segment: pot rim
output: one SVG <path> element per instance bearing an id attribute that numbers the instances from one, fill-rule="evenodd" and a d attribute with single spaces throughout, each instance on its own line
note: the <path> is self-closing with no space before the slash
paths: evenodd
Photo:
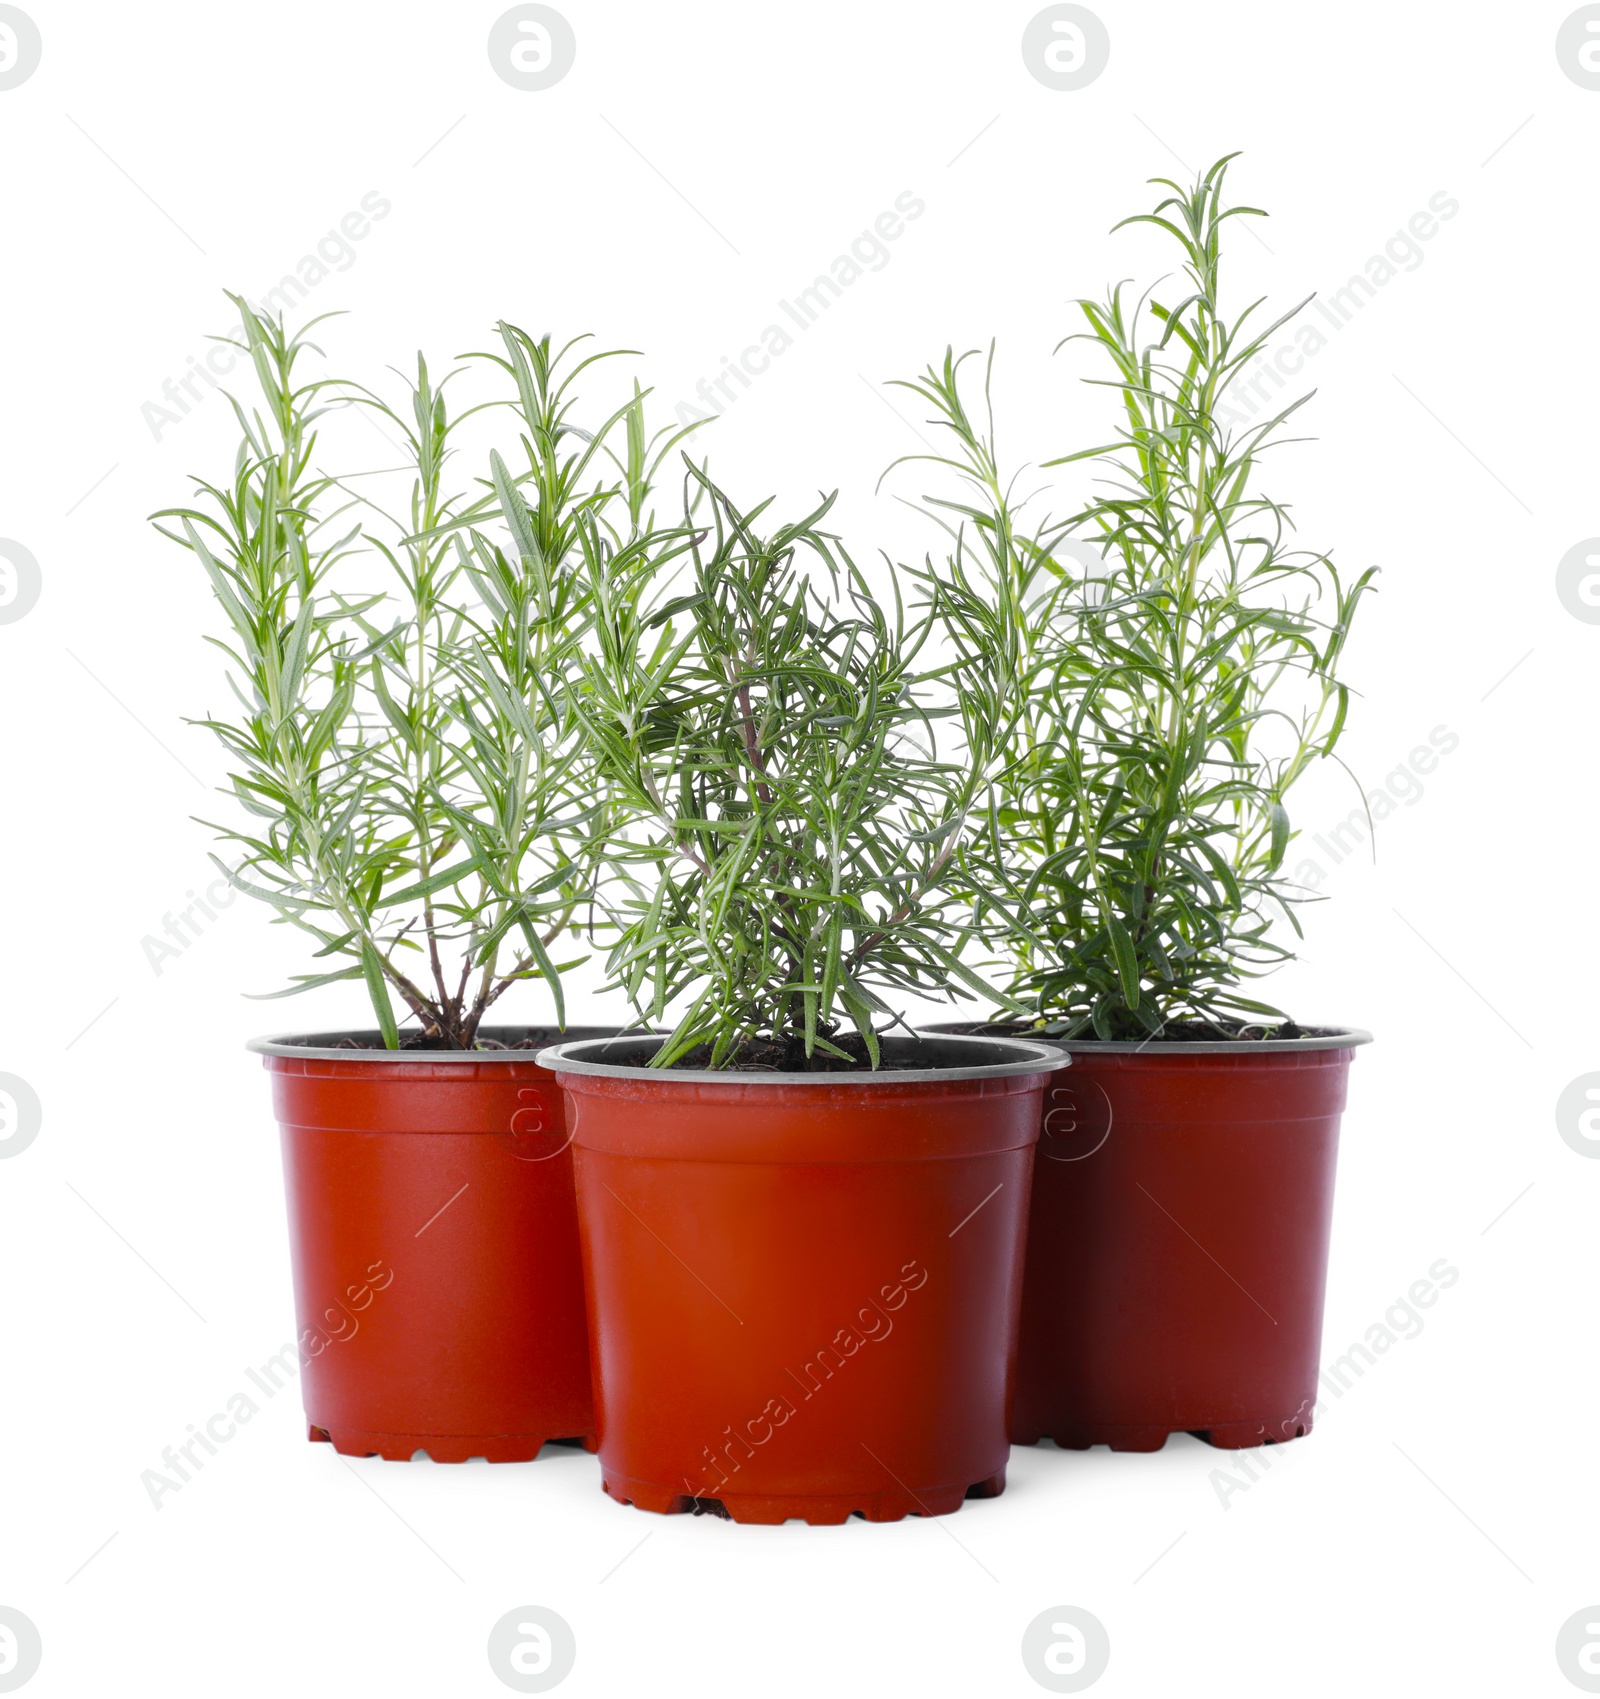
<path id="1" fill-rule="evenodd" d="M 1372 1032 L 1354 1027 L 1307 1027 L 1299 1039 L 1181 1040 L 1106 1040 L 1040 1036 L 1034 1042 L 1065 1047 L 1068 1053 L 1166 1056 L 1218 1054 L 1245 1055 L 1271 1055 L 1353 1048 L 1374 1042 Z M 939 1026 L 927 1026 L 918 1030 L 939 1033 Z"/>
<path id="2" fill-rule="evenodd" d="M 578 1053 L 617 1039 L 574 1040 L 537 1052 L 537 1062 L 551 1072 L 622 1079 L 726 1085 L 730 1087 L 807 1086 L 830 1088 L 864 1086 L 890 1089 L 905 1085 L 1007 1077 L 1052 1072 L 1070 1065 L 1071 1056 L 1055 1046 L 1029 1039 L 936 1034 L 941 1044 L 1015 1052 L 1014 1057 L 951 1067 L 823 1072 L 661 1069 L 595 1060 Z M 920 1031 L 913 1036 L 880 1035 L 880 1044 L 905 1045 L 923 1037 Z M 666 1034 L 623 1034 L 623 1039 L 663 1038 Z"/>
<path id="3" fill-rule="evenodd" d="M 388 1049 L 382 1045 L 381 1035 L 376 1028 L 349 1028 L 302 1032 L 290 1032 L 257 1036 L 246 1041 L 245 1050 L 266 1056 L 358 1062 L 419 1063 L 457 1065 L 492 1063 L 538 1065 L 544 1051 L 527 1049 L 471 1050 Z M 619 1026 L 575 1025 L 565 1030 L 586 1035 L 586 1042 L 599 1042 L 623 1035 L 655 1036 Z M 561 1030 L 547 1025 L 503 1024 L 480 1028 L 480 1036 L 495 1037 Z M 352 1048 L 334 1042 L 345 1038 L 373 1039 L 372 1047 Z"/>

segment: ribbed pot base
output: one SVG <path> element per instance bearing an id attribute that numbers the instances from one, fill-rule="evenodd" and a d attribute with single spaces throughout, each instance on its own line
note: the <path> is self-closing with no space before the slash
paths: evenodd
<path id="1" fill-rule="evenodd" d="M 997 1498 L 1005 1488 L 1004 1469 L 986 1480 L 967 1486 L 888 1492 L 823 1495 L 765 1495 L 725 1493 L 715 1498 L 698 1498 L 657 1485 L 603 1472 L 603 1490 L 621 1503 L 663 1514 L 712 1513 L 742 1524 L 780 1524 L 793 1519 L 812 1525 L 837 1525 L 856 1515 L 870 1522 L 895 1522 L 910 1516 L 948 1515 L 960 1509 L 966 1498 Z"/>

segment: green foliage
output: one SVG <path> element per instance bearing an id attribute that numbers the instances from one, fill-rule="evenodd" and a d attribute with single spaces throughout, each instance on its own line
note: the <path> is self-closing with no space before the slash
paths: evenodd
<path id="1" fill-rule="evenodd" d="M 400 1018 L 415 1017 L 428 1043 L 470 1049 L 485 1014 L 514 983 L 542 979 L 564 1019 L 557 949 L 591 897 L 610 820 L 585 746 L 565 706 L 565 687 L 591 620 L 584 580 L 570 571 L 580 532 L 640 538 L 653 522 L 645 512 L 651 474 L 672 442 L 647 437 L 639 389 L 593 433 L 577 426 L 576 378 L 596 362 L 502 324 L 503 351 L 474 358 L 510 385 L 489 407 L 512 409 L 521 443 L 514 472 L 496 454 L 491 485 L 464 488 L 450 477 L 453 437 L 476 408 L 452 415 L 445 393 L 459 371 L 436 383 L 421 355 L 402 407 L 350 382 L 300 374 L 315 345 L 237 299 L 259 394 L 253 405 L 233 401 L 242 435 L 230 484 L 197 483 L 196 504 L 157 513 L 158 528 L 200 560 L 231 630 L 221 641 L 237 711 L 204 719 L 230 756 L 229 794 L 248 823 L 215 827 L 236 854 L 229 879 L 314 939 L 327 970 L 296 976 L 285 996 L 341 979 L 363 979 L 386 1044 L 398 1045 Z M 395 512 L 367 492 L 381 472 L 330 472 L 319 465 L 318 426 L 337 408 L 361 408 L 403 452 L 407 494 Z M 353 560 L 369 573 L 359 591 L 342 586 Z"/>
<path id="2" fill-rule="evenodd" d="M 1177 243 L 1181 272 L 1133 298 L 1124 285 L 1079 307 L 1121 413 L 1114 440 L 1047 465 L 1090 460 L 1101 477 L 1085 504 L 1038 520 L 1000 465 L 986 368 L 981 407 L 971 400 L 970 356 L 952 352 L 907 387 L 930 406 L 950 448 L 927 459 L 958 480 L 957 494 L 926 498 L 950 539 L 944 562 L 889 571 L 881 598 L 826 523 L 832 497 L 792 523 L 737 505 L 687 459 L 682 516 L 658 523 L 651 491 L 684 431 L 648 434 L 639 385 L 590 430 L 577 384 L 610 357 L 500 327 L 501 348 L 468 359 L 498 387 L 492 401 L 454 413 L 422 358 L 398 408 L 362 386 L 301 372 L 315 346 L 239 305 L 259 396 L 235 407 L 242 435 L 231 480 L 155 517 L 203 566 L 224 616 L 234 712 L 205 719 L 230 756 L 232 881 L 313 937 L 326 970 L 297 976 L 287 994 L 345 978 L 364 981 L 387 1044 L 411 1018 L 429 1043 L 471 1048 L 486 1013 L 514 983 L 543 980 L 562 1019 L 561 956 L 605 938 L 610 979 L 653 1024 L 674 1024 L 653 1061 L 729 1065 L 755 1040 L 817 1060 L 877 1051 L 897 993 L 944 997 L 964 987 L 1062 1032 L 1133 1038 L 1181 1021 L 1275 1015 L 1242 988 L 1289 954 L 1276 929 L 1307 895 L 1286 878 L 1287 793 L 1312 763 L 1334 755 L 1349 704 L 1338 661 L 1374 568 L 1347 584 L 1326 556 L 1293 548 L 1289 510 L 1260 487 L 1260 463 L 1300 404 L 1236 428 L 1228 397 L 1293 312 L 1267 323 L 1259 301 L 1230 316 L 1220 297 L 1221 244 L 1227 221 L 1259 213 L 1223 203 L 1226 158 L 1134 219 Z M 316 446 L 332 409 L 360 410 L 403 449 L 405 497 L 385 507 L 367 471 L 329 472 Z M 456 433 L 482 411 L 516 429 L 479 480 L 451 477 Z M 1006 958 L 1008 990 L 991 992 L 961 955 L 974 937 Z"/>
<path id="3" fill-rule="evenodd" d="M 955 539 L 951 578 L 1002 608 L 1014 642 L 1017 715 L 1006 767 L 961 864 L 980 930 L 1010 955 L 1013 986 L 1056 1031 L 1120 1038 L 1158 1032 L 1170 1021 L 1276 1015 L 1239 987 L 1291 953 L 1271 929 L 1305 897 L 1282 871 L 1292 832 L 1284 798 L 1311 762 L 1332 755 L 1345 721 L 1348 695 L 1336 669 L 1357 606 L 1376 568 L 1346 584 L 1327 556 L 1291 549 L 1289 510 L 1259 489 L 1259 461 L 1304 399 L 1236 433 L 1227 422 L 1229 392 L 1295 311 L 1259 324 L 1260 301 L 1228 318 L 1220 298 L 1221 237 L 1227 220 L 1260 213 L 1223 202 L 1224 158 L 1187 189 L 1172 182 L 1155 210 L 1123 222 L 1156 226 L 1179 246 L 1182 274 L 1130 301 L 1121 284 L 1103 301 L 1081 301 L 1087 339 L 1106 361 L 1123 416 L 1115 441 L 1047 464 L 1093 459 L 1105 475 L 1090 502 L 1064 519 L 1024 527 L 1022 502 L 999 474 L 991 415 L 976 422 L 962 397 L 962 361 L 951 356 L 909 386 L 932 405 L 954 448 L 934 460 L 960 475 L 965 499 L 937 502 Z M 1072 539 L 1091 541 L 1104 564 L 1086 569 L 1072 556 Z"/>
<path id="4" fill-rule="evenodd" d="M 891 613 L 824 523 L 832 497 L 797 522 L 767 522 L 767 502 L 744 513 L 698 468 L 689 466 L 684 532 L 615 546 L 590 525 L 583 558 L 595 634 L 573 698 L 596 764 L 632 820 L 611 848 L 618 879 L 604 899 L 620 932 L 608 964 L 643 1016 L 659 1024 L 680 996 L 685 1010 L 653 1061 L 664 1067 L 705 1045 L 705 1065 L 725 1066 L 748 1040 L 767 1038 L 811 1056 L 846 1056 L 838 1034 L 852 1027 L 876 1066 L 879 1026 L 896 1019 L 884 992 L 947 996 L 953 980 L 986 990 L 957 956 L 964 938 L 942 881 L 999 750 L 1005 705 L 977 630 L 985 612 L 922 572 L 923 605 L 908 616 L 896 580 Z M 940 760 L 933 741 L 933 712 L 956 716 L 961 758 Z"/>

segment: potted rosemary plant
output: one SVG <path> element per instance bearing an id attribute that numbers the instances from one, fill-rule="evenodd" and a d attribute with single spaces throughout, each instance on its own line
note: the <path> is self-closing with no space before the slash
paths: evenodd
<path id="1" fill-rule="evenodd" d="M 584 526 L 584 573 L 596 631 L 572 695 L 590 756 L 627 815 L 609 850 L 616 874 L 601 894 L 616 930 L 610 972 L 662 1036 L 568 1043 L 543 1053 L 567 1093 L 594 1347 L 598 1431 L 605 1491 L 622 1501 L 661 1512 L 715 1507 L 739 1522 L 882 1520 L 957 1510 L 965 1497 L 1001 1491 L 1029 1173 L 1046 1079 L 1067 1058 L 1047 1045 L 896 1032 L 895 999 L 977 982 L 958 957 L 964 934 L 945 880 L 1004 738 L 1005 694 L 970 628 L 984 610 L 931 578 L 916 613 L 879 600 L 824 521 L 831 501 L 785 526 L 736 505 L 691 465 L 687 560 L 644 538 L 615 547 L 598 526 Z M 932 740 L 936 712 L 953 716 L 959 747 L 942 756 Z"/>
<path id="2" fill-rule="evenodd" d="M 1175 244 L 1182 271 L 1133 300 L 1120 285 L 1104 300 L 1079 302 L 1123 416 L 1115 442 L 1066 457 L 1096 460 L 1104 476 L 1088 504 L 1061 523 L 1028 523 L 997 466 L 991 422 L 967 408 L 957 359 L 910 385 L 935 408 L 966 491 L 953 508 L 955 580 L 1010 608 L 1019 639 L 1017 719 L 1008 762 L 962 860 L 979 928 L 1011 961 L 1013 994 L 1034 1012 L 1018 1029 L 1062 1041 L 1076 1065 L 1049 1105 L 1036 1167 L 1013 1438 L 1151 1450 L 1182 1429 L 1222 1446 L 1252 1446 L 1301 1436 L 1312 1425 L 1338 1130 L 1349 1064 L 1365 1032 L 1299 1025 L 1244 989 L 1290 953 L 1280 934 L 1308 895 L 1287 874 L 1290 787 L 1338 744 L 1349 699 L 1337 665 L 1373 568 L 1346 584 L 1327 556 L 1292 548 L 1287 509 L 1260 487 L 1261 460 L 1305 398 L 1266 416 L 1238 399 L 1258 357 L 1299 309 L 1260 323 L 1257 304 L 1230 316 L 1221 298 L 1220 257 L 1228 221 L 1259 213 L 1224 203 L 1225 158 L 1186 188 L 1167 181 L 1158 207 L 1124 222 L 1155 227 Z"/>
<path id="3" fill-rule="evenodd" d="M 371 1029 L 291 1034 L 254 1042 L 272 1076 L 285 1162 L 304 1396 L 311 1435 L 354 1455 L 531 1458 L 547 1438 L 593 1435 L 593 1417 L 572 1178 L 558 1090 L 535 1053 L 565 1028 L 561 973 L 586 953 L 578 932 L 607 825 L 592 760 L 559 702 L 589 618 L 582 579 L 568 570 L 580 526 L 644 536 L 650 470 L 667 445 L 646 439 L 638 390 L 591 433 L 577 427 L 574 381 L 593 361 L 501 325 L 502 352 L 478 359 L 496 380 L 495 398 L 456 415 L 421 357 L 403 405 L 304 367 L 317 348 L 236 300 L 259 394 L 234 405 L 242 434 L 230 482 L 198 483 L 195 503 L 156 514 L 157 526 L 199 560 L 227 622 L 221 640 L 236 709 L 204 719 L 229 755 L 228 879 L 307 936 L 318 965 L 275 996 L 360 980 L 374 1012 Z M 494 461 L 499 488 L 461 489 L 451 478 L 452 443 L 470 413 L 518 420 L 517 471 Z M 402 452 L 399 470 L 330 469 L 317 439 L 334 411 L 360 408 Z M 554 1021 L 537 1027 L 489 1025 L 509 990 L 542 986 Z"/>

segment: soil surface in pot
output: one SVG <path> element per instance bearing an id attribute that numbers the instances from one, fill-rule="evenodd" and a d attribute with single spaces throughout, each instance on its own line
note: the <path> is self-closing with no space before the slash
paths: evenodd
<path id="1" fill-rule="evenodd" d="M 1302 1027 L 1290 1019 L 1275 1025 L 1252 1024 L 1236 1021 L 1183 1020 L 1170 1022 L 1158 1034 L 1143 1033 L 1125 1035 L 1124 1041 L 1133 1045 L 1159 1044 L 1163 1042 L 1216 1042 L 1296 1040 L 1321 1036 L 1323 1029 Z M 973 1022 L 950 1026 L 947 1030 L 973 1036 L 1033 1038 L 1060 1037 L 1047 1028 L 1023 1022 L 990 1023 Z M 1096 1040 L 1099 1036 L 1091 1030 L 1073 1035 L 1084 1042 Z"/>
<path id="2" fill-rule="evenodd" d="M 802 1035 L 790 1034 L 781 1039 L 759 1038 L 745 1041 L 719 1072 L 841 1073 L 874 1071 L 863 1040 L 858 1033 L 843 1034 L 834 1031 L 818 1033 L 830 1044 L 848 1053 L 844 1059 L 816 1049 L 808 1058 Z M 696 1046 L 664 1071 L 711 1069 L 712 1046 L 708 1043 Z M 886 1052 L 882 1053 L 878 1072 L 925 1070 L 931 1065 L 924 1057 L 893 1058 Z"/>
<path id="3" fill-rule="evenodd" d="M 480 1036 L 472 1048 L 479 1051 L 536 1051 L 566 1041 L 567 1033 L 558 1028 L 528 1028 L 524 1036 L 510 1044 L 489 1036 Z M 451 1044 L 442 1036 L 411 1031 L 401 1033 L 399 1049 L 405 1052 L 420 1051 L 424 1052 L 459 1051 L 461 1047 Z M 373 1048 L 355 1035 L 347 1035 L 329 1047 L 361 1051 Z"/>

